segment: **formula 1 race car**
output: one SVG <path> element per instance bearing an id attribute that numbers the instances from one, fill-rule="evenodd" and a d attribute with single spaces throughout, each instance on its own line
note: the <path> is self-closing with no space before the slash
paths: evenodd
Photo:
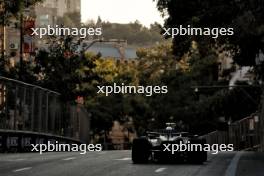
<path id="1" fill-rule="evenodd" d="M 132 160 L 134 164 L 140 164 L 146 163 L 150 161 L 166 162 L 170 161 L 177 162 L 187 162 L 192 163 L 201 164 L 207 160 L 207 151 L 203 151 L 203 147 L 206 142 L 206 140 L 196 135 L 192 135 L 187 132 L 177 132 L 174 128 L 176 123 L 166 123 L 167 127 L 165 130 L 158 130 L 151 132 L 147 132 L 145 136 L 140 137 L 133 140 L 132 151 Z"/>

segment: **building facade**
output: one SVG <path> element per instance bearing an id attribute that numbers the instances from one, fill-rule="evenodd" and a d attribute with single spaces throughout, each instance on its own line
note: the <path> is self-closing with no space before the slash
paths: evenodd
<path id="1" fill-rule="evenodd" d="M 30 22 L 34 22 L 34 27 L 41 27 L 49 25 L 54 27 L 57 23 L 57 20 L 63 17 L 66 13 L 70 13 L 75 12 L 80 14 L 81 0 L 45 0 L 41 3 L 37 3 L 34 7 L 24 9 L 23 16 L 23 28 Z M 0 41 L 0 45 L 1 53 L 5 53 L 12 65 L 19 61 L 20 56 L 21 30 L 20 25 L 22 20 L 14 17 L 10 19 L 10 24 L 6 26 L 1 26 L 0 33 L 1 40 Z M 29 51 L 25 51 L 25 47 L 23 45 L 23 59 L 29 59 L 31 54 L 35 49 L 47 44 L 47 41 L 44 40 L 42 41 L 29 35 L 25 36 L 25 34 L 23 38 L 27 43 L 27 48 L 29 48 Z M 23 31 L 25 33 L 24 28 Z"/>

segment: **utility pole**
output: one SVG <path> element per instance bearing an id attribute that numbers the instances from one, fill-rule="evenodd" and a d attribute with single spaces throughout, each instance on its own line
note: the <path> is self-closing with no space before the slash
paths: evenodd
<path id="1" fill-rule="evenodd" d="M 3 15 L 3 19 L 1 20 L 3 20 L 1 26 L 1 33 L 0 31 L 1 37 L 0 35 L 1 39 L 1 57 L 4 58 L 5 52 L 5 14 L 6 16 L 5 6 L 4 2 L 0 4 L 0 11 Z"/>

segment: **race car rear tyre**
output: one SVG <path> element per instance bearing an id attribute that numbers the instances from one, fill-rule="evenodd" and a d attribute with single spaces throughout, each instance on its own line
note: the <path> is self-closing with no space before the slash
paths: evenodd
<path id="1" fill-rule="evenodd" d="M 202 163 L 207 161 L 207 152 L 205 151 L 188 151 L 188 160 L 190 163 L 197 164 L 204 164 Z M 206 142 L 206 140 L 204 139 L 191 139 L 190 142 L 192 144 L 202 144 L 202 147 Z"/>
<path id="2" fill-rule="evenodd" d="M 140 164 L 147 163 L 149 159 L 151 152 L 151 145 L 147 139 L 145 138 L 137 138 L 139 139 L 134 139 L 132 147 L 132 160 L 134 164 Z"/>

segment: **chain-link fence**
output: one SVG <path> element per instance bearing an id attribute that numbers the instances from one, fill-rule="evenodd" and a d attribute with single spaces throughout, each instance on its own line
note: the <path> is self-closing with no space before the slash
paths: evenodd
<path id="1" fill-rule="evenodd" d="M 263 87 L 262 91 L 263 89 L 262 98 L 261 97 L 262 101 L 260 113 L 259 129 L 260 146 L 260 149 L 263 153 L 264 151 L 264 89 Z"/>
<path id="2" fill-rule="evenodd" d="M 34 85 L 29 84 L 19 81 L 3 77 L 0 77 L 0 129 L 3 130 L 28 131 L 63 136 L 69 137 L 88 142 L 87 141 L 89 137 L 89 120 L 90 116 L 82 105 L 76 105 L 76 103 L 65 103 L 60 100 L 60 94 L 56 92 Z"/>

